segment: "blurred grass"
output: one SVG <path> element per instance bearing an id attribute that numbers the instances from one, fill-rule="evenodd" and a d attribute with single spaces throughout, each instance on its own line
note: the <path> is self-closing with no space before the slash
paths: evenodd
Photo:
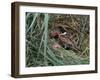
<path id="1" fill-rule="evenodd" d="M 27 12 L 26 15 L 26 46 L 26 66 L 29 67 L 46 66 L 53 66 L 70 65 L 76 65 L 85 64 L 89 64 L 89 37 L 86 32 L 90 29 L 86 28 L 89 27 L 89 23 L 88 16 L 72 15 L 65 15 L 55 14 L 39 13 L 35 13 Z M 80 47 L 78 48 L 82 49 L 82 54 L 81 56 L 76 53 L 72 50 L 66 50 L 62 47 L 61 47 L 56 50 L 52 49 L 51 44 L 56 43 L 56 41 L 49 38 L 49 31 L 51 31 L 51 28 L 54 23 L 58 23 L 57 22 L 64 24 L 71 25 L 70 27 L 75 29 L 79 31 L 79 39 L 77 47 Z"/>

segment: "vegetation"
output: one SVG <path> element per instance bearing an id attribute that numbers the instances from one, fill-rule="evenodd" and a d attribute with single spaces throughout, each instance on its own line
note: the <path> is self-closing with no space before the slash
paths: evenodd
<path id="1" fill-rule="evenodd" d="M 57 14 L 39 13 L 35 13 L 27 12 L 26 15 L 26 43 L 26 67 L 30 67 L 45 66 L 54 66 L 71 65 L 76 65 L 85 64 L 89 64 L 89 16 L 87 15 L 81 15 L 63 14 Z M 55 37 L 51 38 L 50 34 L 52 34 L 50 33 L 56 31 L 56 30 L 59 26 L 65 29 L 65 32 L 69 33 L 70 37 L 72 34 L 72 33 L 75 34 L 75 38 L 72 39 L 73 43 L 74 41 L 75 48 L 76 48 L 81 52 L 76 51 L 73 48 L 67 49 L 61 44 L 59 43 L 59 39 L 53 38 Z M 67 41 L 66 44 L 67 46 Z"/>

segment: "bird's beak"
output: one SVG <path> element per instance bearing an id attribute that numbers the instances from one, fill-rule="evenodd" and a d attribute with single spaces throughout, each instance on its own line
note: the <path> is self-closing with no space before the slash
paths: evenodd
<path id="1" fill-rule="evenodd" d="M 66 32 L 62 33 L 59 35 L 66 35 L 68 33 Z"/>

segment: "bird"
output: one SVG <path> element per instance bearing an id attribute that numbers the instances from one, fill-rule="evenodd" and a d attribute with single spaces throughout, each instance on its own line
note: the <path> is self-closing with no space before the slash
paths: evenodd
<path id="1" fill-rule="evenodd" d="M 57 40 L 58 44 L 64 48 L 64 49 L 69 50 L 73 50 L 74 52 L 81 53 L 81 52 L 76 46 L 74 42 L 70 37 L 66 36 L 67 34 L 68 36 L 67 32 L 62 33 L 60 34 L 61 33 L 54 31 L 56 32 L 52 32 L 52 37 Z"/>
<path id="2" fill-rule="evenodd" d="M 64 49 L 69 50 L 73 50 L 74 52 L 81 53 L 81 50 L 77 48 L 74 38 L 75 36 L 75 33 L 72 34 L 72 30 L 70 34 L 70 31 L 67 30 L 67 32 L 64 28 L 60 26 L 58 27 L 57 27 L 50 32 L 50 36 L 51 40 L 53 37 L 61 47 L 62 46 Z M 77 38 L 75 38 L 75 39 L 76 39 Z"/>

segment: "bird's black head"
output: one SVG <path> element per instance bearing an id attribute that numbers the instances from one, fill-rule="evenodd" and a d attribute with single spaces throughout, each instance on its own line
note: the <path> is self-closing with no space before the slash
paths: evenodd
<path id="1" fill-rule="evenodd" d="M 61 33 L 63 33 L 67 31 L 65 30 L 64 29 L 64 28 L 60 26 L 58 27 Z"/>

